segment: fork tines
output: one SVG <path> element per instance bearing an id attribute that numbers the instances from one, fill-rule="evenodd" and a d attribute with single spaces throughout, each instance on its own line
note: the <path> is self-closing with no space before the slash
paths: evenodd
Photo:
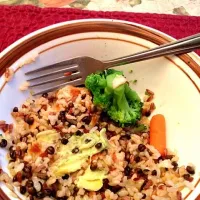
<path id="1" fill-rule="evenodd" d="M 33 94 L 36 95 L 41 94 L 47 92 L 57 89 L 64 86 L 68 84 L 73 85 L 82 84 L 81 79 L 82 81 L 81 73 L 80 73 L 78 64 L 72 64 L 66 65 L 65 62 L 60 62 L 62 63 L 59 63 L 33 70 L 29 71 L 24 74 L 28 76 L 27 80 L 30 84 L 30 88 L 34 88 L 35 93 Z"/>

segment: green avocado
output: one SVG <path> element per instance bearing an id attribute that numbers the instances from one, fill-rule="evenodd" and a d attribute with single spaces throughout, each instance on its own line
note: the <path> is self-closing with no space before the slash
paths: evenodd
<path id="1" fill-rule="evenodd" d="M 69 142 L 65 145 L 61 144 L 57 151 L 57 156 L 59 158 L 55 161 L 51 167 L 53 172 L 56 177 L 60 177 L 66 174 L 68 174 L 76 171 L 80 169 L 81 169 L 82 166 L 91 156 L 100 152 L 107 148 L 108 148 L 108 142 L 105 134 L 106 130 L 107 129 L 103 129 L 99 132 L 101 133 L 96 132 L 84 134 L 82 136 L 78 136 L 74 135 L 69 138 Z M 100 148 L 96 148 L 95 146 L 98 142 L 102 144 Z M 78 148 L 78 152 L 74 153 L 73 152 L 74 148 Z"/>
<path id="2" fill-rule="evenodd" d="M 106 177 L 106 171 L 94 170 L 96 171 L 91 171 L 90 168 L 87 168 L 87 169 L 84 174 L 85 175 L 83 175 L 78 178 L 77 185 L 79 188 L 83 188 L 88 190 L 91 191 L 96 191 L 100 190 L 103 185 L 103 179 L 107 178 Z"/>
<path id="3" fill-rule="evenodd" d="M 54 130 L 47 130 L 45 131 L 39 132 L 36 136 L 38 142 L 54 143 L 58 141 L 59 137 L 59 134 Z"/>

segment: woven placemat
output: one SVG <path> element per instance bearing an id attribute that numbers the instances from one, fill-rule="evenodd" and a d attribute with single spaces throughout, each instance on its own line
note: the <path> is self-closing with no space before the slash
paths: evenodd
<path id="1" fill-rule="evenodd" d="M 105 18 L 125 20 L 142 24 L 146 25 L 159 30 L 172 36 L 178 39 L 187 36 L 200 32 L 200 17 L 188 16 L 180 16 L 172 15 L 140 13 L 114 12 L 101 12 L 81 10 L 76 9 L 62 8 L 42 8 L 31 6 L 0 6 L 0 52 L 8 46 L 20 38 L 38 29 L 42 28 L 46 26 L 65 21 L 73 20 L 77 19 L 100 18 Z M 200 51 L 196 51 L 199 55 L 200 55 Z"/>

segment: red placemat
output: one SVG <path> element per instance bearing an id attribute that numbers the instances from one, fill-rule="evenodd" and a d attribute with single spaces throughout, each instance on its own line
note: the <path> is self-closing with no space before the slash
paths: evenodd
<path id="1" fill-rule="evenodd" d="M 0 6 L 0 52 L 18 39 L 36 30 L 46 26 L 65 21 L 78 19 L 95 18 L 109 18 L 116 19 L 125 20 L 142 24 L 146 25 L 159 30 L 168 34 L 178 39 L 187 36 L 197 33 L 200 33 L 200 17 L 188 16 L 180 16 L 172 15 L 140 13 L 114 12 L 101 12 L 81 10 L 64 8 L 40 8 L 32 6 Z M 196 52 L 200 55 L 200 49 Z"/>

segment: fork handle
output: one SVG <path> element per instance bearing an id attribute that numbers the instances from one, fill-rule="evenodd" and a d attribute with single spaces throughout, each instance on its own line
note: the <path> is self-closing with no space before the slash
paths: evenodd
<path id="1" fill-rule="evenodd" d="M 149 59 L 153 58 L 175 54 L 181 54 L 190 52 L 193 50 L 200 48 L 200 33 L 198 34 L 192 35 L 192 36 L 181 39 L 174 42 L 173 42 L 159 46 L 158 47 L 147 50 L 137 53 L 131 55 L 118 58 L 112 60 L 104 61 L 103 64 L 104 62 L 106 68 L 123 65 L 131 63 Z"/>

